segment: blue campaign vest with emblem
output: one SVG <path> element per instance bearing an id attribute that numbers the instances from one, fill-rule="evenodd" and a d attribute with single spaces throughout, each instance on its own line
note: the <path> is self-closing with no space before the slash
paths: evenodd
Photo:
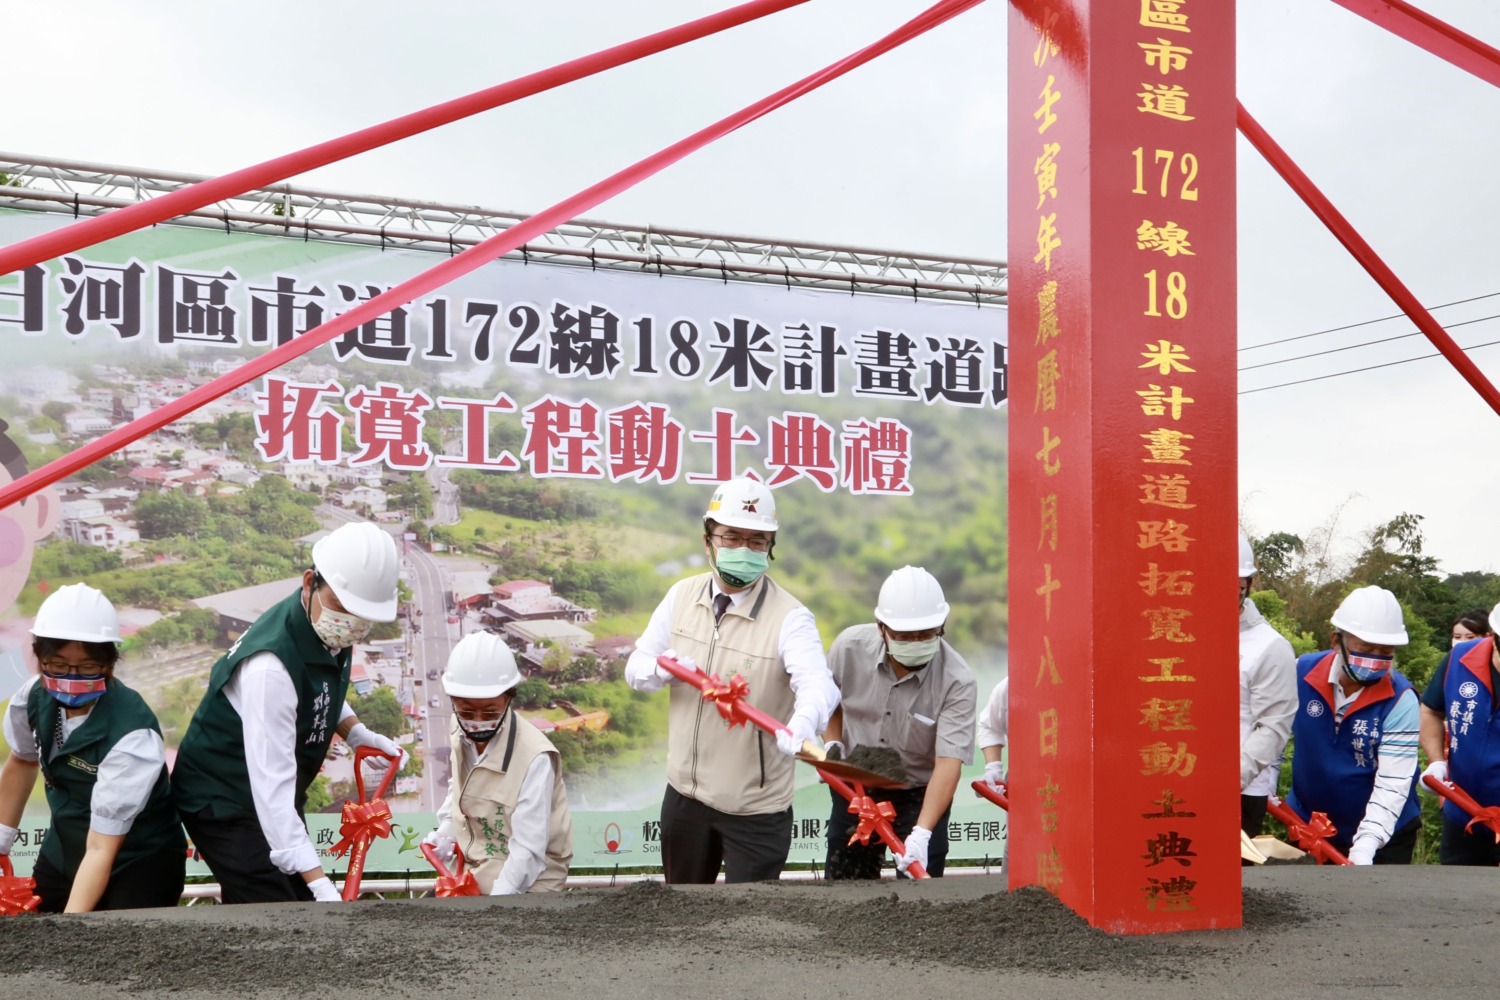
<path id="1" fill-rule="evenodd" d="M 1456 644 L 1441 668 L 1445 670 L 1443 689 L 1448 738 L 1449 779 L 1483 806 L 1500 805 L 1500 712 L 1496 712 L 1491 666 L 1493 637 Z M 1446 820 L 1466 825 L 1471 818 L 1459 807 L 1444 799 L 1443 813 Z"/>
<path id="2" fill-rule="evenodd" d="M 1332 688 L 1328 679 L 1333 660 L 1332 650 L 1303 655 L 1298 661 L 1298 708 L 1293 723 L 1294 748 L 1291 791 L 1286 803 L 1305 820 L 1314 812 L 1325 812 L 1338 831 L 1330 843 L 1346 853 L 1366 811 L 1373 788 L 1378 764 L 1379 737 L 1385 718 L 1400 697 L 1414 686 L 1394 668 L 1388 676 L 1362 690 L 1341 721 L 1336 723 Z M 1394 829 L 1399 830 L 1421 813 L 1414 774 L 1409 794 Z"/>
<path id="3" fill-rule="evenodd" d="M 244 749 L 242 720 L 222 690 L 240 664 L 260 651 L 276 655 L 291 677 L 297 695 L 295 756 L 297 768 L 295 805 L 300 814 L 305 805 L 307 791 L 323 765 L 344 703 L 350 676 L 351 651 L 346 649 L 332 655 L 319 639 L 303 607 L 300 589 L 267 610 L 212 667 L 207 692 L 195 713 L 178 753 L 172 779 L 180 809 L 191 814 L 210 808 L 215 818 L 255 816 Z"/>
<path id="4" fill-rule="evenodd" d="M 84 855 L 92 812 L 91 803 L 99 766 L 125 735 L 145 728 L 160 734 L 157 718 L 139 694 L 112 678 L 104 695 L 95 701 L 85 721 L 59 745 L 58 739 L 62 706 L 37 682 L 27 699 L 27 721 L 37 741 L 40 768 L 46 779 L 46 796 L 53 817 L 40 849 L 41 856 L 70 878 L 75 875 Z M 116 873 L 140 858 L 174 847 L 185 851 L 186 843 L 172 798 L 166 768 L 162 766 L 145 806 L 126 833 L 111 870 Z"/>

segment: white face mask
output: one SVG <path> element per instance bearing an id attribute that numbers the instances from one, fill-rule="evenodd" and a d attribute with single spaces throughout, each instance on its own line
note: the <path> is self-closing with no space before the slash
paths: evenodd
<path id="1" fill-rule="evenodd" d="M 373 627 L 373 622 L 348 613 L 331 609 L 319 599 L 321 613 L 312 623 L 315 633 L 326 646 L 342 649 L 352 646 L 364 640 Z"/>
<path id="2" fill-rule="evenodd" d="M 941 641 L 939 637 L 921 641 L 902 641 L 888 640 L 887 646 L 891 656 L 904 667 L 911 669 L 918 669 L 928 664 L 938 653 Z"/>

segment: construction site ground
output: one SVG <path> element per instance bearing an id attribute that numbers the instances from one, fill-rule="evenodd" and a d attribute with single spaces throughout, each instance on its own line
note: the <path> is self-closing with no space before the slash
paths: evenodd
<path id="1" fill-rule="evenodd" d="M 1000 874 L 897 883 L 792 882 L 670 889 L 650 881 L 526 897 L 371 901 L 336 905 L 199 906 L 70 917 L 25 916 L 0 920 L 0 997 L 60 995 L 79 1000 L 119 996 L 193 998 L 315 996 L 327 998 L 604 997 L 626 1000 L 738 997 L 813 998 L 1012 997 L 1034 999 L 1368 998 L 1392 987 L 1411 987 L 1452 1000 L 1490 1000 L 1500 977 L 1500 877 L 1495 870 L 1422 867 L 1324 868 L 1295 865 L 1246 870 L 1243 929 L 1117 938 L 1094 930 L 1039 889 L 1006 892 Z"/>

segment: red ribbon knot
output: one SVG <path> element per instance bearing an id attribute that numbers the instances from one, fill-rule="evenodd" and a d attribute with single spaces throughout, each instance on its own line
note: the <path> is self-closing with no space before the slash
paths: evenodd
<path id="1" fill-rule="evenodd" d="M 341 829 L 342 839 L 332 848 L 335 856 L 342 856 L 357 843 L 372 843 L 375 839 L 390 836 L 392 814 L 389 804 L 383 799 L 376 799 L 366 803 L 346 802 L 343 807 Z"/>
<path id="2" fill-rule="evenodd" d="M 881 821 L 888 822 L 894 820 L 896 813 L 894 806 L 888 801 L 876 801 L 869 796 L 856 794 L 849 801 L 848 811 L 858 816 L 858 822 L 847 843 L 851 845 L 857 842 L 867 846 L 871 836 L 877 832 L 877 827 Z"/>

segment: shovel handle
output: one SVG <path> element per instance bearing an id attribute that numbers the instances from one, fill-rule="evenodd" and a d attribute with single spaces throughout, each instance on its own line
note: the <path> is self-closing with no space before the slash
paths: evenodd
<path id="1" fill-rule="evenodd" d="M 880 838 L 898 859 L 906 853 L 903 841 L 896 836 L 889 822 L 880 818 L 875 824 L 875 831 Z M 832 788 L 848 801 L 852 801 L 856 794 L 855 790 L 839 776 L 823 768 L 818 768 L 819 772 L 828 784 Z M 920 862 L 914 862 L 907 868 L 907 873 L 914 879 L 924 879 L 930 877 Z"/>
<path id="2" fill-rule="evenodd" d="M 1008 812 L 1008 786 L 1002 783 L 1005 792 L 995 791 L 984 780 L 975 780 L 971 782 L 971 787 L 975 793 Z"/>

